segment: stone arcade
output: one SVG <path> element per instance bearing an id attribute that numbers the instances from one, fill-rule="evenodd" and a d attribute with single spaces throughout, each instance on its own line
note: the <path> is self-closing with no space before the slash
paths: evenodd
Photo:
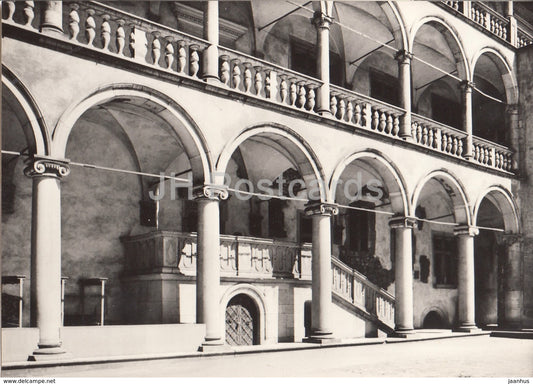
<path id="1" fill-rule="evenodd" d="M 303 341 L 328 344 L 347 337 L 415 337 L 418 329 L 439 328 L 472 333 L 482 328 L 533 328 L 533 230 L 530 140 L 533 85 L 533 8 L 528 4 L 468 2 L 319 2 L 257 0 L 232 2 L 117 2 L 3 1 L 2 11 L 2 362 L 33 360 L 221 350 L 229 346 Z M 254 194 L 259 183 L 272 189 L 274 199 Z"/>

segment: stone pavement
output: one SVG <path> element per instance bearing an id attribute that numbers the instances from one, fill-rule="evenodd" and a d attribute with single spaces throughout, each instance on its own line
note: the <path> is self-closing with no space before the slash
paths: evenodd
<path id="1" fill-rule="evenodd" d="M 519 339 L 497 338 L 484 335 L 480 336 L 398 343 L 338 347 L 219 356 L 197 357 L 131 362 L 52 367 L 28 370 L 11 370 L 2 372 L 7 376 L 96 377 L 304 377 L 340 377 L 344 376 L 375 377 L 533 377 L 533 339 Z"/>

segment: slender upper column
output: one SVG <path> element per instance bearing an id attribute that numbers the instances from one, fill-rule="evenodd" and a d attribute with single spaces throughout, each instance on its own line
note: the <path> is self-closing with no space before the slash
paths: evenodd
<path id="1" fill-rule="evenodd" d="M 322 84 L 318 90 L 317 99 L 317 112 L 322 115 L 326 115 L 331 114 L 329 101 L 330 95 L 330 82 L 329 35 L 329 29 L 333 19 L 330 17 L 331 11 L 327 12 L 331 2 L 325 2 L 325 4 L 320 11 L 315 12 L 313 22 L 317 30 L 317 73 L 318 77 L 322 82 Z"/>
<path id="2" fill-rule="evenodd" d="M 60 180 L 70 173 L 68 161 L 34 156 L 23 173 L 33 179 L 32 196 L 31 262 L 31 325 L 39 327 L 39 335 L 38 348 L 29 359 L 35 360 L 39 357 L 62 354 L 61 342 L 59 329 L 62 325 L 61 320 L 61 203 Z"/>
<path id="3" fill-rule="evenodd" d="M 399 97 L 400 107 L 404 109 L 405 113 L 400 126 L 399 136 L 405 140 L 412 140 L 411 125 L 411 61 L 413 57 L 413 54 L 405 50 L 401 50 L 396 53 L 395 57 L 399 64 L 398 72 L 399 76 Z"/>
<path id="4" fill-rule="evenodd" d="M 219 223 L 219 200 L 228 198 L 228 192 L 224 187 L 202 186 L 194 190 L 194 195 L 198 205 L 198 233 L 197 256 L 196 301 L 196 315 L 197 323 L 204 323 L 206 327 L 205 341 L 199 349 L 204 352 L 208 346 L 219 346 L 224 344 L 224 340 L 221 334 L 221 328 L 219 320 L 220 280 L 220 246 Z"/>
<path id="5" fill-rule="evenodd" d="M 473 156 L 473 142 L 472 138 L 473 134 L 473 123 L 472 94 L 474 83 L 465 80 L 460 83 L 462 94 L 462 111 L 463 113 L 462 117 L 463 129 L 466 134 L 466 140 L 463 153 L 464 158 L 470 160 Z"/>
<path id="6" fill-rule="evenodd" d="M 218 54 L 219 34 L 219 6 L 218 1 L 214 1 L 210 0 L 205 2 L 204 23 L 204 39 L 208 41 L 211 44 L 203 51 L 203 79 L 208 82 L 219 81 L 218 68 L 219 58 Z"/>
<path id="7" fill-rule="evenodd" d="M 413 283 L 412 260 L 412 230 L 417 227 L 417 222 L 416 218 L 410 217 L 394 217 L 389 222 L 390 227 L 394 230 L 395 242 L 395 299 L 396 303 L 395 310 L 395 336 L 401 337 L 414 332 L 413 317 Z"/>
<path id="8" fill-rule="evenodd" d="M 503 286 L 503 319 L 498 319 L 498 324 L 508 328 L 521 328 L 521 314 L 523 298 L 523 283 L 522 274 L 523 268 L 521 254 L 521 246 L 522 236 L 518 234 L 503 234 L 499 236 L 498 241 L 503 247 L 505 253 L 503 259 L 503 272 L 504 277 Z"/>
<path id="9" fill-rule="evenodd" d="M 512 163 L 512 168 L 516 175 L 521 169 L 520 165 L 519 150 L 520 141 L 519 136 L 519 108 L 518 104 L 510 104 L 506 106 L 506 111 L 509 133 L 510 131 L 510 146 L 513 152 Z"/>
<path id="10" fill-rule="evenodd" d="M 331 308 L 332 299 L 331 288 L 332 284 L 331 271 L 331 224 L 330 219 L 332 215 L 338 214 L 338 208 L 334 204 L 316 203 L 312 203 L 307 206 L 305 211 L 307 216 L 312 216 L 312 302 L 311 333 L 310 338 L 304 341 L 317 342 L 323 342 L 328 339 L 332 339 Z"/>
<path id="11" fill-rule="evenodd" d="M 508 1 L 507 4 L 507 8 L 506 10 L 507 16 L 509 23 L 508 39 L 510 43 L 514 46 L 516 46 L 517 40 L 517 32 L 518 34 L 517 27 L 517 21 L 514 15 L 514 10 L 513 1 Z"/>
<path id="12" fill-rule="evenodd" d="M 42 19 L 40 29 L 45 32 L 63 33 L 62 16 L 62 1 L 44 1 L 44 10 L 42 14 Z"/>
<path id="13" fill-rule="evenodd" d="M 457 306 L 458 314 L 458 331 L 467 331 L 477 330 L 475 322 L 475 280 L 474 257 L 474 237 L 479 234 L 479 230 L 475 227 L 465 225 L 455 228 L 454 233 L 457 237 L 458 245 L 458 307 Z"/>

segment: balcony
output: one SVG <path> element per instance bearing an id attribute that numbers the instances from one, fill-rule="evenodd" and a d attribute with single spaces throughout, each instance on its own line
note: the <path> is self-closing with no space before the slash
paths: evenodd
<path id="1" fill-rule="evenodd" d="M 254 104 L 315 120 L 333 127 L 371 136 L 375 139 L 401 143 L 405 146 L 419 148 L 427 152 L 465 161 L 466 133 L 419 115 L 412 114 L 411 137 L 406 140 L 399 136 L 399 128 L 407 112 L 398 107 L 341 87 L 331 85 L 329 109 L 332 115 L 321 115 L 316 110 L 316 93 L 322 82 L 314 78 L 226 47 L 218 46 L 220 83 L 206 85 L 200 77 L 204 52 L 210 42 L 97 2 L 63 3 L 63 21 L 65 33 L 48 43 L 55 47 L 60 46 L 68 53 L 99 59 L 116 67 L 130 68 L 153 75 L 162 76 L 170 81 L 233 97 Z M 479 138 L 473 137 L 475 154 L 468 163 L 509 174 L 513 172 L 512 151 L 504 146 Z M 41 33 L 33 26 L 40 16 L 35 14 L 38 9 L 23 2 L 7 2 L 8 11 L 4 20 L 6 33 L 16 31 L 32 35 Z M 509 38 L 504 21 L 479 2 L 471 8 L 476 16 L 480 11 L 480 22 L 504 40 Z M 446 2 L 446 6 L 459 11 L 463 4 L 458 2 Z"/>

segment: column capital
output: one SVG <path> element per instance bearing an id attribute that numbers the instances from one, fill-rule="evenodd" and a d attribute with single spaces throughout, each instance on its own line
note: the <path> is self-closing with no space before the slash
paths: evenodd
<path id="1" fill-rule="evenodd" d="M 516 104 L 507 104 L 505 110 L 507 114 L 512 115 L 518 115 L 519 113 L 520 108 L 518 103 Z"/>
<path id="2" fill-rule="evenodd" d="M 202 186 L 198 186 L 193 188 L 193 197 L 196 201 L 198 199 L 221 200 L 226 200 L 229 195 L 227 187 L 223 185 L 204 185 Z"/>
<path id="3" fill-rule="evenodd" d="M 389 220 L 389 226 L 392 228 L 409 228 L 413 229 L 417 228 L 417 224 L 418 220 L 414 217 L 402 216 L 397 216 L 399 217 L 394 217 Z"/>
<path id="4" fill-rule="evenodd" d="M 308 216 L 320 215 L 329 216 L 337 215 L 339 212 L 338 206 L 336 204 L 317 202 L 309 202 L 305 208 L 305 214 Z"/>
<path id="5" fill-rule="evenodd" d="M 468 236 L 473 237 L 479 234 L 479 230 L 478 228 L 474 226 L 465 225 L 461 225 L 454 228 L 454 235 L 457 236 Z"/>
<path id="6" fill-rule="evenodd" d="M 498 244 L 498 245 L 511 246 L 522 241 L 523 237 L 521 234 L 509 233 L 497 233 L 496 236 L 496 240 Z"/>
<path id="7" fill-rule="evenodd" d="M 63 177 L 68 176 L 70 172 L 69 160 L 65 159 L 56 159 L 46 156 L 32 156 L 28 161 L 27 166 L 24 170 L 24 174 L 29 177 L 54 177 L 60 179 Z"/>
<path id="8" fill-rule="evenodd" d="M 467 80 L 462 80 L 459 85 L 460 89 L 464 92 L 472 92 L 473 88 L 475 87 L 475 83 L 471 81 Z"/>
<path id="9" fill-rule="evenodd" d="M 316 11 L 312 19 L 312 23 L 318 28 L 324 28 L 329 29 L 333 21 L 332 17 L 328 16 L 321 11 Z"/>
<path id="10" fill-rule="evenodd" d="M 413 58 L 414 57 L 413 53 L 410 52 L 404 49 L 400 50 L 398 50 L 395 54 L 394 58 L 400 63 L 403 64 L 410 64 L 410 62 Z"/>

